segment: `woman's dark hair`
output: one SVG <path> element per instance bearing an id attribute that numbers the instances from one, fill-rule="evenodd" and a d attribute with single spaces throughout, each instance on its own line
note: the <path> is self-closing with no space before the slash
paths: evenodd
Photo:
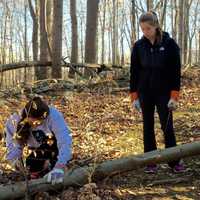
<path id="1" fill-rule="evenodd" d="M 29 117 L 35 118 L 39 120 L 44 119 L 49 115 L 49 108 L 47 104 L 39 97 L 35 97 L 29 101 L 25 106 L 22 112 L 21 119 L 18 123 L 17 126 L 16 138 L 17 142 L 21 144 L 25 144 L 27 141 L 30 135 L 31 131 L 31 126 L 29 123 L 26 119 Z"/>
<path id="2" fill-rule="evenodd" d="M 144 13 L 140 16 L 139 21 L 139 23 L 141 23 L 145 22 L 151 25 L 152 26 L 156 27 L 156 43 L 160 43 L 162 39 L 162 29 L 161 29 L 157 15 L 154 11 L 149 11 Z"/>

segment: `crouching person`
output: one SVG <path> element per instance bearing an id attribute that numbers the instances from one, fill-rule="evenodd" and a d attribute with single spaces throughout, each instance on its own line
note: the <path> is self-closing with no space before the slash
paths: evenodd
<path id="1" fill-rule="evenodd" d="M 39 97 L 35 97 L 27 103 L 20 114 L 13 114 L 7 121 L 5 127 L 6 137 L 7 155 L 6 157 L 10 164 L 17 170 L 22 170 L 24 166 L 23 167 L 22 156 L 23 148 L 27 146 L 29 154 L 25 161 L 25 167 L 29 170 L 31 179 L 39 178 L 44 176 L 47 178 L 47 182 L 54 184 L 63 182 L 64 178 L 64 170 L 66 169 L 68 162 L 71 158 L 71 153 L 72 139 L 67 125 L 62 115 L 56 108 L 49 106 Z"/>

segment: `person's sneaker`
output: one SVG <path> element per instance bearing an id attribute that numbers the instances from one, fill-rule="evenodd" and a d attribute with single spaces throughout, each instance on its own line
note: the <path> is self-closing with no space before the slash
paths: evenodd
<path id="1" fill-rule="evenodd" d="M 174 173 L 182 173 L 186 171 L 186 168 L 181 164 L 176 164 L 172 169 Z"/>
<path id="2" fill-rule="evenodd" d="M 147 165 L 145 169 L 145 173 L 151 174 L 155 174 L 157 171 L 157 166 L 155 165 Z"/>

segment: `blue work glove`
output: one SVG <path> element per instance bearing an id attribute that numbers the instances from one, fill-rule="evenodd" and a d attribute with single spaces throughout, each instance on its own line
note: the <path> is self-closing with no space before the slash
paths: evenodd
<path id="1" fill-rule="evenodd" d="M 142 112 L 141 107 L 139 100 L 140 99 L 137 99 L 133 101 L 133 106 L 137 111 L 141 113 Z"/>
<path id="2" fill-rule="evenodd" d="M 64 181 L 64 169 L 62 168 L 55 168 L 46 175 L 44 176 L 47 178 L 47 182 L 52 184 L 52 185 L 56 184 L 61 183 Z"/>

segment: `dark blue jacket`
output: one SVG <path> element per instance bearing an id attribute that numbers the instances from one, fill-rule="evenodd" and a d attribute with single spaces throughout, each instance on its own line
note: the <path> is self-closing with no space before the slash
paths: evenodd
<path id="1" fill-rule="evenodd" d="M 179 91 L 180 89 L 181 66 L 180 59 L 180 51 L 178 46 L 174 40 L 170 38 L 168 33 L 164 32 L 163 33 L 162 41 L 160 43 L 152 45 L 148 39 L 143 36 L 141 39 L 136 42 L 133 48 L 131 56 L 131 67 L 130 71 L 131 75 L 130 80 L 130 92 L 144 92 L 146 91 L 160 93 L 167 93 L 173 90 Z"/>

